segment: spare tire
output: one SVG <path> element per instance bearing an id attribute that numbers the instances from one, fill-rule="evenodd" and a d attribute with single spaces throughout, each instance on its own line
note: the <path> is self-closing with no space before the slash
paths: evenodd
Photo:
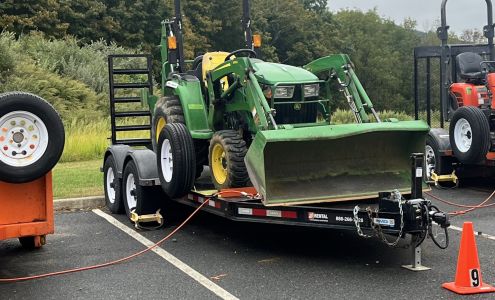
<path id="1" fill-rule="evenodd" d="M 490 148 L 490 129 L 488 119 L 480 108 L 470 106 L 463 106 L 456 110 L 453 115 L 450 125 L 449 131 L 450 141 L 454 155 L 461 163 L 477 163 L 484 160 Z"/>
<path id="2" fill-rule="evenodd" d="M 19 92 L 0 93 L 0 181 L 12 183 L 21 183 L 33 181 L 43 176 L 51 170 L 59 160 L 63 152 L 65 140 L 65 132 L 61 118 L 52 106 L 40 97 L 29 93 Z"/>

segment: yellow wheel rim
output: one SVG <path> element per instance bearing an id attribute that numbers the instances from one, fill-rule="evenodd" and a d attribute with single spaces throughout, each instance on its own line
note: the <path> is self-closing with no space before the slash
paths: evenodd
<path id="1" fill-rule="evenodd" d="M 166 121 L 163 117 L 159 117 L 161 118 L 159 119 L 155 129 L 156 129 L 155 133 L 156 133 L 155 139 L 156 137 L 156 142 L 158 142 L 160 133 L 165 126 L 166 126 Z"/>
<path id="2" fill-rule="evenodd" d="M 211 156 L 211 164 L 212 172 L 216 182 L 220 184 L 226 183 L 225 182 L 227 178 L 227 167 L 226 154 L 223 148 L 220 144 L 215 144 L 212 151 Z"/>

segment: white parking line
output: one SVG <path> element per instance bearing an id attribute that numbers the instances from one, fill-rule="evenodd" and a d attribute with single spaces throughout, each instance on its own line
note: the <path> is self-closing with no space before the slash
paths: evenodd
<path id="1" fill-rule="evenodd" d="M 160 247 L 156 247 L 151 250 L 183 272 L 208 289 L 223 299 L 233 300 L 238 298 L 228 292 L 180 260 Z M 154 245 L 155 243 L 144 237 L 134 230 L 119 222 L 118 220 L 98 209 L 94 209 L 93 212 L 124 232 L 145 246 L 150 247 Z"/>
<path id="2" fill-rule="evenodd" d="M 495 242 L 495 236 L 493 236 L 483 233 L 480 234 L 479 232 L 475 231 L 475 235 L 477 236 L 481 236 L 482 237 L 490 240 L 494 240 Z M 449 228 L 457 231 L 462 232 L 463 229 L 462 228 L 451 225 Z"/>

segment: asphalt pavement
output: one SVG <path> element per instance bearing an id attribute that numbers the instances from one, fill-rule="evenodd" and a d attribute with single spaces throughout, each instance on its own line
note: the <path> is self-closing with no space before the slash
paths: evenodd
<path id="1" fill-rule="evenodd" d="M 399 267 L 409 262 L 409 249 L 389 248 L 377 239 L 362 239 L 353 231 L 337 231 L 272 225 L 237 223 L 201 211 L 193 220 L 162 246 L 173 258 L 181 261 L 232 295 L 241 299 L 417 299 L 454 299 L 460 297 L 441 288 L 441 283 L 454 280 L 460 235 L 459 231 L 449 230 L 452 245 L 446 250 L 439 249 L 428 239 L 423 245 L 423 264 L 433 269 L 425 272 L 412 272 Z M 202 299 L 219 298 L 210 289 L 157 254 L 150 252 L 128 262 L 107 268 L 17 283 L 0 284 L 0 299 Z M 56 233 L 47 237 L 47 244 L 38 251 L 22 250 L 17 240 L 0 241 L 0 278 L 31 275 L 95 264 L 123 257 L 143 249 L 143 245 L 114 225 L 91 211 L 56 213 Z M 486 198 L 495 187 L 470 186 L 457 189 L 433 190 L 434 194 L 448 200 L 468 204 L 477 204 Z M 452 218 L 452 225 L 461 228 L 464 221 L 473 221 L 476 230 L 495 237 L 495 206 Z M 169 233 L 191 213 L 192 209 L 175 203 L 165 212 L 167 227 L 154 231 L 138 231 L 139 235 L 156 242 Z M 476 236 L 483 278 L 486 283 L 495 284 L 495 240 Z M 134 230 L 124 215 L 113 215 L 120 223 Z M 495 294 L 469 296 L 473 299 L 495 299 Z M 436 202 L 441 209 L 451 212 L 457 209 Z"/>

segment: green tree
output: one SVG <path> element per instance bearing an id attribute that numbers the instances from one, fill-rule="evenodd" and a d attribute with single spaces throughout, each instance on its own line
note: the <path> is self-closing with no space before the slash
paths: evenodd
<path id="1" fill-rule="evenodd" d="M 10 0 L 5 0 L 0 3 L 0 30 L 12 31 L 18 34 L 22 33 L 26 33 L 33 30 L 38 30 L 44 32 L 47 36 L 54 37 L 63 37 L 65 34 L 69 24 L 60 20 L 59 15 L 61 7 L 60 1 L 52 0 L 26 0 L 22 1 Z"/>

